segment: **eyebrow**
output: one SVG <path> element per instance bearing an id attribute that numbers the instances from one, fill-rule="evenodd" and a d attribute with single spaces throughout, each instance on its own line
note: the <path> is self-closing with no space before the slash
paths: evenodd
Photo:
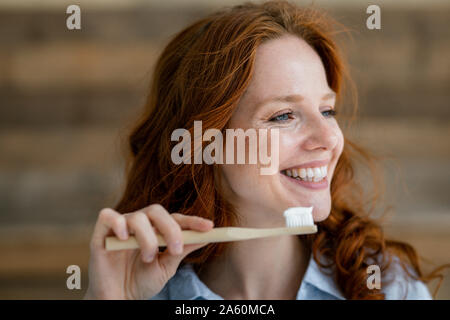
<path id="1" fill-rule="evenodd" d="M 303 100 L 304 100 L 304 96 L 297 94 L 293 94 L 295 95 L 291 95 L 281 96 L 271 97 L 260 102 L 256 104 L 258 108 L 268 103 L 273 102 L 299 102 Z M 336 93 L 332 91 L 327 93 L 322 96 L 322 100 L 336 99 Z"/>

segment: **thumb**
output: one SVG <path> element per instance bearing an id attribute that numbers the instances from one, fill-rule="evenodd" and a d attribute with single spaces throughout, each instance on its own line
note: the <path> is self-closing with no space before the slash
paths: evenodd
<path id="1" fill-rule="evenodd" d="M 210 243 L 203 243 L 199 244 L 194 244 L 184 245 L 182 253 L 178 255 L 174 255 L 172 254 L 166 249 L 158 258 L 160 263 L 166 270 L 170 272 L 170 274 L 175 274 L 176 271 L 178 267 L 181 262 L 188 254 L 205 246 Z"/>

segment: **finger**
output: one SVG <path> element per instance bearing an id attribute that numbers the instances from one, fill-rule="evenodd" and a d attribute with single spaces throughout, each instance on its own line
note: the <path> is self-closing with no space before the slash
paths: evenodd
<path id="1" fill-rule="evenodd" d="M 154 258 L 158 251 L 158 244 L 156 236 L 151 224 L 146 214 L 142 212 L 136 212 L 132 214 L 127 216 L 126 220 L 130 230 L 134 233 L 136 240 L 139 245 L 141 252 L 143 262 L 151 262 Z"/>
<path id="2" fill-rule="evenodd" d="M 183 240 L 181 232 L 181 227 L 175 220 L 167 211 L 165 208 L 160 205 L 155 204 L 148 207 L 142 210 L 148 217 L 152 223 L 157 229 L 161 234 L 168 246 L 169 250 L 172 254 L 177 255 L 182 254 L 183 250 Z"/>
<path id="3" fill-rule="evenodd" d="M 159 262 L 162 267 L 169 276 L 174 275 L 178 267 L 181 262 L 188 254 L 205 246 L 210 243 L 202 243 L 200 244 L 194 244 L 184 245 L 182 254 L 178 255 L 173 255 L 166 251 L 165 251 L 159 255 Z"/>
<path id="4" fill-rule="evenodd" d="M 172 213 L 171 215 L 177 222 L 184 231 L 186 229 L 202 231 L 207 231 L 213 228 L 214 224 L 212 220 L 207 219 L 197 216 L 190 216 L 178 213 Z"/>
<path id="5" fill-rule="evenodd" d="M 104 241 L 106 236 L 110 234 L 112 230 L 117 237 L 122 240 L 126 240 L 128 237 L 128 233 L 126 221 L 125 217 L 116 211 L 109 208 L 105 208 L 100 211 L 99 216 L 96 223 L 91 241 L 91 249 L 104 249 Z"/>

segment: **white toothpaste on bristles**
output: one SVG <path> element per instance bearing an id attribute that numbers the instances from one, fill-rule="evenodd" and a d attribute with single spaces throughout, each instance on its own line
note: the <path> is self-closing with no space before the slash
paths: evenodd
<path id="1" fill-rule="evenodd" d="M 309 207 L 293 207 L 289 208 L 284 211 L 283 215 L 285 218 L 286 226 L 289 227 L 310 226 L 314 225 L 313 215 L 312 214 L 313 206 Z"/>

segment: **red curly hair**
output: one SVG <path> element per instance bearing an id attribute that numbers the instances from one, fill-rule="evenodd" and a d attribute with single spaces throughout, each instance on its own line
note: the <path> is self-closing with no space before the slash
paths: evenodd
<path id="1" fill-rule="evenodd" d="M 288 34 L 296 35 L 306 41 L 320 56 L 324 65 L 329 86 L 337 93 L 337 108 L 342 116 L 341 120 L 352 120 L 356 112 L 356 102 L 344 104 L 344 96 L 348 90 L 352 99 L 356 97 L 355 90 L 334 38 L 339 33 L 346 30 L 322 11 L 310 7 L 301 8 L 284 1 L 271 1 L 261 4 L 247 3 L 222 10 L 194 23 L 177 34 L 166 47 L 156 64 L 144 113 L 132 130 L 128 140 L 130 154 L 127 170 L 127 181 L 125 190 L 115 209 L 120 212 L 132 212 L 154 203 L 162 204 L 168 211 L 204 217 L 214 221 L 216 227 L 238 226 L 238 217 L 231 206 L 215 187 L 214 165 L 174 164 L 171 160 L 171 150 L 175 142 L 171 142 L 171 133 L 178 128 L 187 128 L 193 135 L 193 120 L 201 120 L 203 129 L 215 128 L 224 130 L 236 107 L 238 101 L 245 91 L 250 81 L 254 64 L 256 50 L 261 43 Z M 354 175 L 354 164 L 357 160 L 373 169 L 374 157 L 345 137 L 344 149 L 337 165 L 331 185 L 332 207 L 330 215 L 325 221 L 319 223 L 319 233 L 303 237 L 312 249 L 314 259 L 320 267 L 333 269 L 336 283 L 347 299 L 383 299 L 384 295 L 380 290 L 368 289 L 366 283 L 368 266 L 375 261 L 381 266 L 382 274 L 390 266 L 390 251 L 400 258 L 404 269 L 412 277 L 426 282 L 439 275 L 437 270 L 428 276 L 423 275 L 416 251 L 406 243 L 386 240 L 380 225 L 368 216 L 371 210 L 365 208 L 370 201 L 363 202 L 361 186 L 356 183 Z M 184 259 L 183 263 L 192 263 L 196 270 L 222 252 L 227 243 L 214 243 L 194 252 Z M 321 257 L 326 257 L 327 265 Z"/>

